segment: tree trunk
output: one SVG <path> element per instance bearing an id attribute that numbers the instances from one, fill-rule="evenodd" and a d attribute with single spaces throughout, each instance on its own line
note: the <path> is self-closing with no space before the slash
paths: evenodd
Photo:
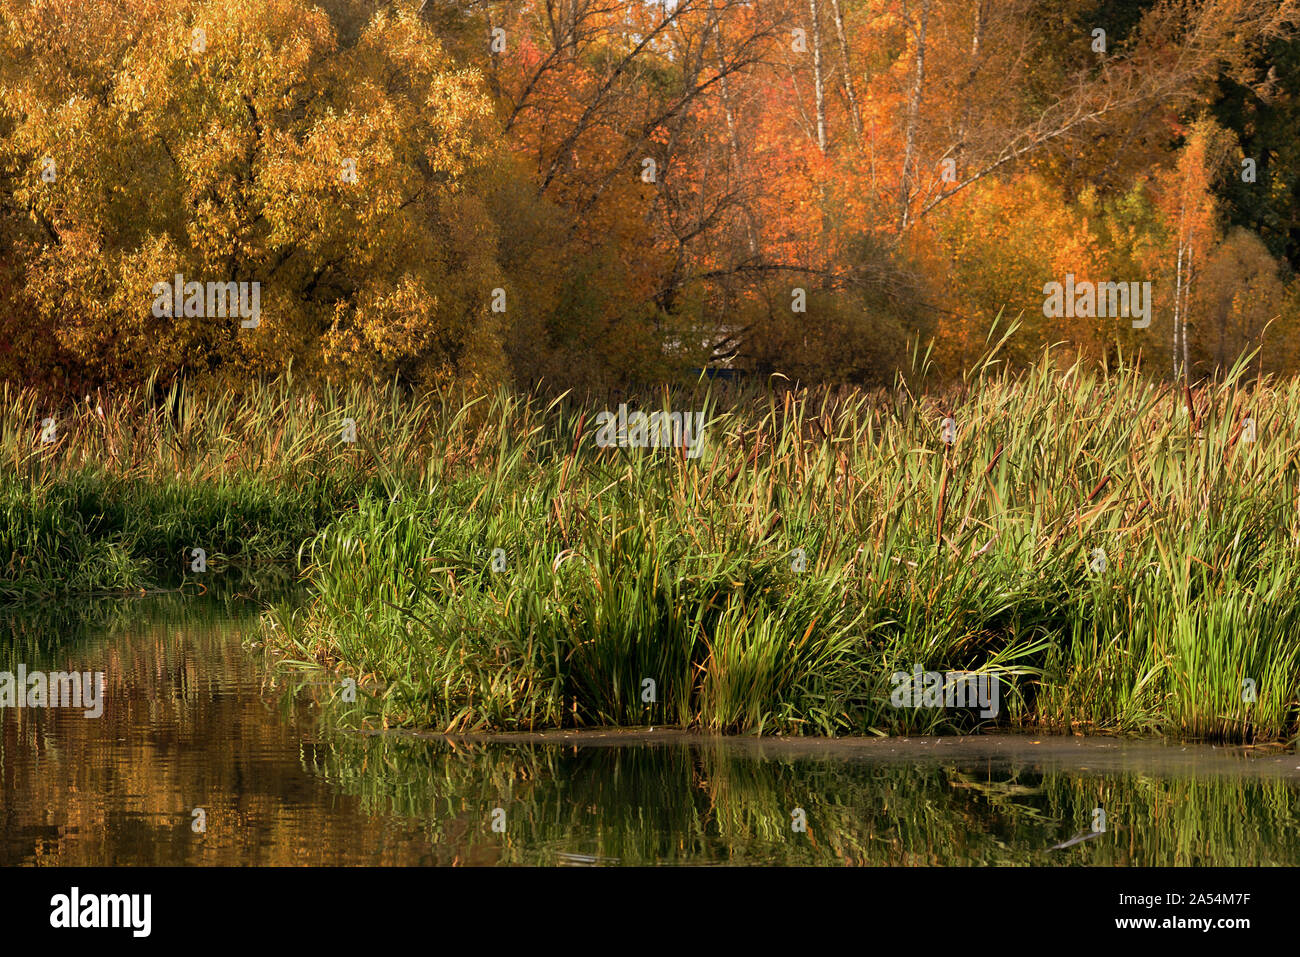
<path id="1" fill-rule="evenodd" d="M 1175 298 L 1173 316 L 1172 372 L 1175 383 L 1179 376 L 1179 329 L 1180 311 L 1182 296 L 1182 286 L 1184 247 L 1184 242 L 1180 232 L 1177 254 Z"/>
<path id="2" fill-rule="evenodd" d="M 964 85 L 968 88 L 976 79 L 980 66 L 983 36 L 986 19 L 985 5 L 988 0 L 976 0 L 971 45 L 971 64 Z M 963 97 L 964 104 L 958 129 L 958 143 L 959 153 L 965 151 L 965 141 L 972 108 L 969 97 Z"/>
<path id="3" fill-rule="evenodd" d="M 1194 230 L 1189 232 L 1187 253 L 1186 280 L 1183 284 L 1184 294 L 1184 303 L 1182 311 L 1182 363 L 1184 382 L 1188 382 L 1189 374 L 1189 348 L 1188 321 L 1190 309 L 1190 292 L 1193 280 L 1194 262 Z"/>
<path id="4" fill-rule="evenodd" d="M 840 0 L 831 0 L 840 54 L 840 62 L 843 75 L 843 85 L 850 112 L 850 119 L 856 137 L 860 138 L 862 133 L 862 119 L 857 100 L 855 87 Z"/>
<path id="5" fill-rule="evenodd" d="M 720 88 L 731 163 L 736 175 L 740 177 L 741 157 L 736 132 L 736 124 L 731 100 L 727 74 L 725 68 L 723 35 L 720 24 L 716 35 L 717 58 L 721 79 Z M 742 210 L 745 222 L 749 255 L 754 258 L 758 252 L 758 239 L 754 215 L 750 206 L 747 202 Z"/>
<path id="6" fill-rule="evenodd" d="M 910 200 L 915 158 L 917 129 L 925 76 L 924 69 L 926 33 L 930 0 L 922 0 L 918 29 L 914 30 L 916 37 L 916 49 L 913 82 L 908 102 L 902 170 L 900 227 L 904 232 L 910 224 Z M 906 3 L 904 3 L 904 15 L 908 16 Z"/>
<path id="7" fill-rule="evenodd" d="M 818 0 L 808 0 L 812 29 L 817 141 L 820 149 L 824 154 L 827 148 L 827 132 L 821 34 Z"/>

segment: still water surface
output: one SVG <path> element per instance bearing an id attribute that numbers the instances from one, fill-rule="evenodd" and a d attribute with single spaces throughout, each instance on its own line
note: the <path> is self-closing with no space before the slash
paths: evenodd
<path id="1" fill-rule="evenodd" d="M 705 738 L 668 733 L 558 734 L 503 741 L 348 731 L 334 726 L 327 688 L 273 683 L 257 647 L 257 606 L 250 601 L 171 596 L 89 602 L 75 612 L 0 612 L 0 669 L 105 671 L 105 712 L 96 720 L 71 710 L 0 709 L 0 864 L 544 864 L 1030 864 L 1255 865 L 1300 864 L 1300 758 L 1288 751 L 1064 738 L 895 739 L 835 742 Z M 194 831 L 196 807 L 206 812 L 206 832 Z M 802 809 L 807 831 L 793 830 L 794 809 Z M 1105 832 L 1092 831 L 1098 807 L 1105 813 Z"/>

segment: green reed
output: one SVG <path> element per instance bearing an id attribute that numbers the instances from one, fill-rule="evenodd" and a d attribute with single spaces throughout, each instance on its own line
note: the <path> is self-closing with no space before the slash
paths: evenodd
<path id="1" fill-rule="evenodd" d="M 719 730 L 826 734 L 972 730 L 980 721 L 968 712 L 892 707 L 889 675 L 912 669 L 984 672 L 1003 679 L 1002 723 L 1103 732 L 1157 731 L 1237 740 L 1295 734 L 1300 566 L 1295 555 L 1300 399 L 1295 382 L 1242 385 L 1240 370 L 1193 395 L 1153 385 L 1132 370 L 1104 373 L 1057 365 L 1050 355 L 1026 374 L 1010 375 L 987 360 L 954 395 L 770 392 L 720 410 L 705 393 L 663 396 L 663 409 L 706 411 L 708 436 L 698 459 L 675 449 L 597 448 L 589 409 L 498 396 L 459 411 L 423 474 L 387 495 L 371 497 L 313 539 L 307 573 L 317 600 L 296 614 L 271 616 L 274 643 L 292 660 L 317 662 L 360 676 L 384 721 L 452 730 L 634 724 L 690 725 Z M 491 551 L 500 548 L 509 560 L 505 572 L 491 571 Z M 942 442 L 941 420 L 956 420 L 955 442 Z M 795 548 L 806 556 L 806 569 L 792 568 Z"/>

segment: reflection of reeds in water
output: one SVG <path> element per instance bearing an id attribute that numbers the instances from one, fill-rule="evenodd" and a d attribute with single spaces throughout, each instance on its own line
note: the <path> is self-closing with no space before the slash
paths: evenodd
<path id="1" fill-rule="evenodd" d="M 340 733 L 313 755 L 310 769 L 361 800 L 372 813 L 395 812 L 421 821 L 439 863 L 560 864 L 590 863 L 651 864 L 712 863 L 806 865 L 974 865 L 978 864 L 1291 865 L 1300 853 L 1296 787 L 1281 780 L 1235 776 L 1191 777 L 1047 770 L 1016 764 L 997 770 L 924 764 L 861 762 L 832 757 L 755 757 L 718 743 L 583 747 L 542 744 L 448 744 L 439 740 Z M 1051 848 L 1090 827 L 1097 807 L 1106 812 L 1106 832 L 1060 851 Z M 507 833 L 491 832 L 491 811 L 498 806 L 507 811 Z M 808 833 L 793 832 L 791 813 L 797 807 L 807 812 Z"/>

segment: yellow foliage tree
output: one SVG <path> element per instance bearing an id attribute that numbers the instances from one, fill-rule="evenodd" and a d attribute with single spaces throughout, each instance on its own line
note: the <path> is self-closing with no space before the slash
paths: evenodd
<path id="1" fill-rule="evenodd" d="M 304 0 L 159 0 L 147 3 L 89 0 L 44 4 L 0 2 L 1 166 L 21 219 L 8 225 L 22 283 L 21 316 L 90 377 L 116 382 L 138 380 L 154 371 L 231 379 L 281 371 L 291 359 L 308 375 L 398 377 L 415 382 L 502 377 L 501 313 L 492 311 L 493 291 L 507 285 L 496 264 L 497 230 L 481 196 L 505 170 L 491 105 L 477 73 L 453 65 L 410 3 L 386 7 L 370 19 L 354 43 L 343 47 L 326 13 Z M 253 328 L 243 317 L 159 313 L 157 286 L 179 274 L 189 283 L 258 283 L 260 313 Z"/>

